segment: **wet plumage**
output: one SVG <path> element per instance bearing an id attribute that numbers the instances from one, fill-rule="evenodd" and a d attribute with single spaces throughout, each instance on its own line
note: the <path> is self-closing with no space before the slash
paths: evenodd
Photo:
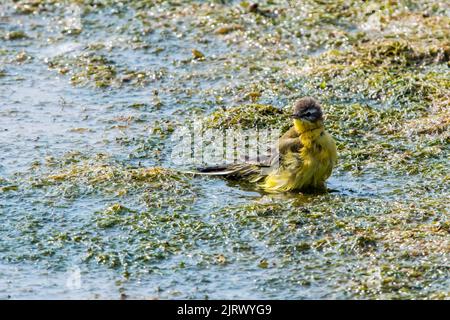
<path id="1" fill-rule="evenodd" d="M 250 162 L 222 167 L 206 168 L 201 171 L 207 174 L 218 175 L 236 179 L 245 179 L 255 183 L 261 188 L 268 192 L 302 191 L 316 189 L 325 189 L 325 182 L 330 175 L 337 160 L 337 154 L 334 140 L 324 127 L 322 110 L 317 101 L 309 97 L 298 100 L 294 107 L 292 115 L 293 121 L 293 126 L 279 139 L 275 157 L 257 162 Z M 278 159 L 279 163 L 274 160 Z"/>

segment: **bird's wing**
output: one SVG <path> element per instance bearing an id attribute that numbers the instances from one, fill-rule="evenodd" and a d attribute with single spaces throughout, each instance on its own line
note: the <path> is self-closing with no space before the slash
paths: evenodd
<path id="1" fill-rule="evenodd" d="M 260 156 L 256 159 L 247 159 L 241 163 L 219 166 L 214 166 L 199 168 L 197 168 L 197 174 L 233 177 L 238 178 L 259 175 L 264 176 L 271 170 L 262 170 L 277 166 L 279 163 L 287 153 L 298 153 L 302 146 L 299 135 L 293 126 L 284 134 L 280 138 L 276 146 L 273 146 L 267 150 L 267 154 Z"/>
<path id="2" fill-rule="evenodd" d="M 282 161 L 284 157 L 287 153 L 298 153 L 302 147 L 302 144 L 299 138 L 299 135 L 295 127 L 291 127 L 287 132 L 282 135 L 278 141 L 278 144 L 272 150 L 272 155 L 270 159 L 269 163 L 273 163 L 278 160 L 278 161 Z"/>
<path id="3" fill-rule="evenodd" d="M 225 176 L 231 178 L 240 178 L 258 175 L 261 174 L 261 166 L 257 164 L 245 163 L 241 163 L 237 164 L 232 164 L 228 165 L 211 167 L 197 168 L 196 174 L 204 175 L 219 176 Z"/>

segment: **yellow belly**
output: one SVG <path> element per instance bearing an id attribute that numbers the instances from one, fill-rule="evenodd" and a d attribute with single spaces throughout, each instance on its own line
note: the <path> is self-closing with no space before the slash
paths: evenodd
<path id="1" fill-rule="evenodd" d="M 304 146 L 298 154 L 287 154 L 284 159 L 282 166 L 267 176 L 262 185 L 263 189 L 268 192 L 274 192 L 299 191 L 311 189 L 321 189 L 325 188 L 325 181 L 331 175 L 333 167 L 336 162 L 337 156 L 335 143 L 332 137 L 324 131 L 320 136 L 316 137 L 312 136 L 307 142 L 308 137 L 303 137 L 302 142 Z"/>

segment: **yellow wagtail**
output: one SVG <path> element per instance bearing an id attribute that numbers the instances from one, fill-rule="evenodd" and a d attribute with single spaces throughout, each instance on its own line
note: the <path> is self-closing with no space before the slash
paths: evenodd
<path id="1" fill-rule="evenodd" d="M 323 114 L 319 103 L 311 97 L 304 97 L 295 103 L 292 114 L 293 126 L 283 135 L 279 138 L 277 152 L 268 161 L 250 162 L 219 167 L 210 167 L 199 169 L 201 174 L 218 175 L 236 179 L 243 179 L 256 183 L 261 188 L 268 192 L 281 192 L 315 190 L 325 190 L 325 180 L 331 175 L 333 168 L 337 161 L 337 154 L 335 142 L 331 135 L 325 131 L 323 120 Z M 279 160 L 278 165 L 274 165 L 274 158 Z"/>

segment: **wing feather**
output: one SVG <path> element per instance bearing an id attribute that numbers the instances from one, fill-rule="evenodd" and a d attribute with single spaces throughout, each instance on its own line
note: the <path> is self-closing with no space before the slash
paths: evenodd
<path id="1" fill-rule="evenodd" d="M 298 153 L 302 147 L 299 137 L 299 135 L 295 129 L 295 127 L 291 127 L 286 133 L 281 136 L 276 146 L 273 146 L 268 149 L 268 154 L 261 156 L 257 159 L 250 159 L 241 163 L 219 166 L 214 166 L 198 168 L 195 174 L 215 176 L 223 176 L 231 178 L 249 178 L 253 181 L 257 181 L 266 176 L 271 172 L 270 168 L 273 167 L 275 169 L 281 161 L 283 161 L 284 156 L 289 153 Z"/>

